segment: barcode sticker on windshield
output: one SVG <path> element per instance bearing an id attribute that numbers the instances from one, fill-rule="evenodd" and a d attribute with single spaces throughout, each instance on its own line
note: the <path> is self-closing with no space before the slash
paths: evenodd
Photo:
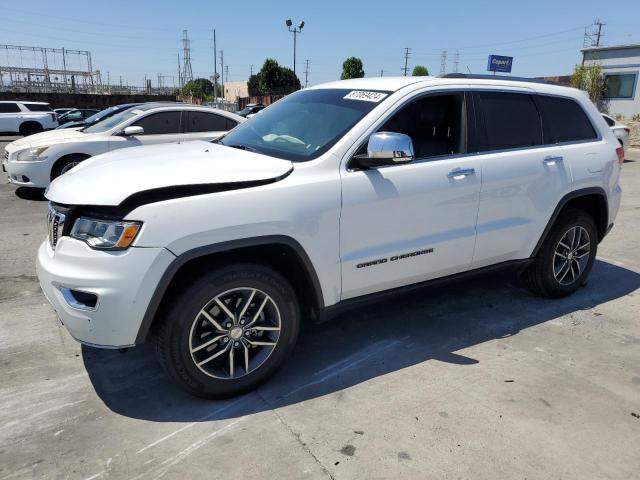
<path id="1" fill-rule="evenodd" d="M 379 92 L 371 91 L 352 91 L 346 95 L 343 99 L 357 100 L 373 102 L 378 103 L 383 99 L 388 96 L 388 94 Z"/>

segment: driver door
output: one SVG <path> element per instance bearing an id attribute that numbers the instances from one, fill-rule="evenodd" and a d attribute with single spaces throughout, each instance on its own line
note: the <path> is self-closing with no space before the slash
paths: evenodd
<path id="1" fill-rule="evenodd" d="M 478 157 L 466 155 L 466 122 L 465 93 L 458 91 L 422 96 L 400 108 L 377 130 L 404 133 L 412 138 L 417 158 L 410 163 L 354 171 L 347 166 L 342 171 L 342 212 L 340 222 L 340 250 L 342 269 L 342 299 L 363 295 L 461 272 L 471 267 L 476 236 L 476 224 L 482 173 Z"/>

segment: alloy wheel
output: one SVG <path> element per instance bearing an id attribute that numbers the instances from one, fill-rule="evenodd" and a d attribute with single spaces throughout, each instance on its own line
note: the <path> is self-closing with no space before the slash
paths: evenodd
<path id="1" fill-rule="evenodd" d="M 269 357 L 277 345 L 281 328 L 281 318 L 277 305 L 269 295 L 258 289 L 245 287 L 228 290 L 216 296 L 205 305 L 194 318 L 190 332 L 189 345 L 191 356 L 198 369 L 207 375 L 219 379 L 237 379 L 243 377 L 259 368 Z"/>
<path id="2" fill-rule="evenodd" d="M 583 226 L 573 226 L 566 231 L 557 244 L 554 252 L 553 263 L 553 273 L 555 278 L 558 283 L 565 286 L 573 284 L 580 276 L 585 269 L 589 261 L 590 249 L 591 242 L 588 232 Z"/>

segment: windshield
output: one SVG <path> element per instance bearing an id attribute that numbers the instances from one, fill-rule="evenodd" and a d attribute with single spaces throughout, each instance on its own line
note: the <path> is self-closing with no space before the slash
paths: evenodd
<path id="1" fill-rule="evenodd" d="M 81 130 L 86 133 L 99 133 L 104 132 L 113 128 L 123 122 L 132 118 L 141 112 L 134 107 L 131 109 L 125 110 L 109 117 L 90 126 L 89 126 Z"/>
<path id="2" fill-rule="evenodd" d="M 327 150 L 383 99 L 387 96 L 390 92 L 355 91 L 348 89 L 327 89 L 325 90 L 303 90 L 285 97 L 246 122 L 239 125 L 227 134 L 219 143 L 228 146 L 243 148 L 279 158 L 295 161 L 306 161 L 316 158 Z"/>
<path id="3" fill-rule="evenodd" d="M 111 116 L 118 112 L 118 107 L 109 107 L 90 116 L 85 119 L 85 124 L 90 125 L 110 116 Z"/>

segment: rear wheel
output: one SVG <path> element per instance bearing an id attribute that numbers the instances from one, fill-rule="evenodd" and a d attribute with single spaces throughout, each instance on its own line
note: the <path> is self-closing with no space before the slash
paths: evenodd
<path id="1" fill-rule="evenodd" d="M 253 264 L 242 264 L 225 267 L 202 276 L 174 296 L 156 332 L 156 346 L 159 359 L 169 376 L 191 394 L 207 398 L 222 398 L 237 395 L 255 388 L 270 377 L 283 363 L 296 342 L 299 328 L 299 310 L 293 289 L 284 277 L 269 268 Z"/>
<path id="2" fill-rule="evenodd" d="M 19 129 L 19 133 L 24 136 L 28 136 L 37 133 L 44 131 L 42 125 L 36 122 L 26 122 L 21 125 Z"/>
<path id="3" fill-rule="evenodd" d="M 586 282 L 596 257 L 598 241 L 598 234 L 593 218 L 584 211 L 576 209 L 569 209 L 561 214 L 552 228 L 527 272 L 528 284 L 533 291 L 544 296 L 555 298 L 570 295 Z"/>

